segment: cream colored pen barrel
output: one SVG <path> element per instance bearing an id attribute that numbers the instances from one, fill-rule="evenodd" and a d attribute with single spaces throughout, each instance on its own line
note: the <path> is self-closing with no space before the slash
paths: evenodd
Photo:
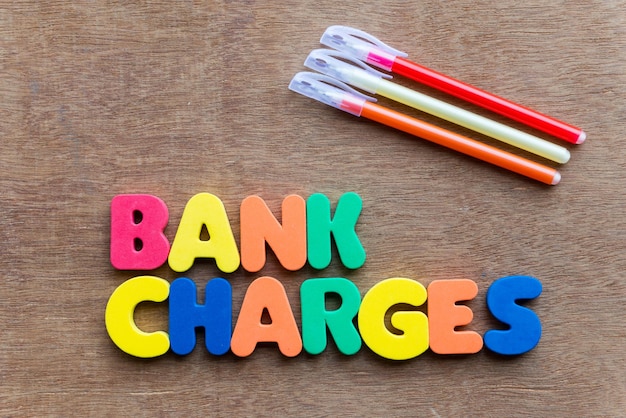
<path id="1" fill-rule="evenodd" d="M 375 92 L 391 99 L 425 112 L 519 148 L 562 164 L 569 160 L 570 154 L 566 148 L 476 114 L 386 80 L 372 77 L 360 77 L 365 87 L 375 90 Z"/>

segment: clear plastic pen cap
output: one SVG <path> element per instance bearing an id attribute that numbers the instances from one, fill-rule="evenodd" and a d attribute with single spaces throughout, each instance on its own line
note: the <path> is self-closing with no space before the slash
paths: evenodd
<path id="1" fill-rule="evenodd" d="M 374 80 L 382 78 L 391 78 L 391 75 L 379 71 L 348 54 L 344 52 L 327 49 L 315 49 L 307 57 L 304 63 L 306 67 L 344 82 L 365 90 L 373 94 L 377 92 L 373 84 L 367 80 Z"/>
<path id="2" fill-rule="evenodd" d="M 375 101 L 377 100 L 361 93 L 341 82 L 325 75 L 308 72 L 299 72 L 294 76 L 289 85 L 289 89 L 305 96 L 316 100 L 328 105 L 352 114 L 356 116 L 360 116 L 363 106 L 366 101 Z"/>
<path id="3" fill-rule="evenodd" d="M 386 44 L 375 37 L 363 31 L 346 26 L 336 25 L 328 27 L 320 39 L 320 43 L 327 46 L 351 55 L 363 61 L 376 66 L 390 72 L 396 57 L 407 57 L 406 53 L 398 50 Z"/>

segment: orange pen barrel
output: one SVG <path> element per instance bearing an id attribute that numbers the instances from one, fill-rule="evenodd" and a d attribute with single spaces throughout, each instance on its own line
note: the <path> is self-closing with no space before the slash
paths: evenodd
<path id="1" fill-rule="evenodd" d="M 398 112 L 369 102 L 365 102 L 362 109 L 361 116 L 411 134 L 465 154 L 547 184 L 552 185 L 557 185 L 562 177 L 556 169 L 543 165 L 483 143 L 449 131 Z"/>

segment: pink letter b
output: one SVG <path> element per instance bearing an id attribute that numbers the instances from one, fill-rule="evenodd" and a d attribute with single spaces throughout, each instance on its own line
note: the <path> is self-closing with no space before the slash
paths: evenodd
<path id="1" fill-rule="evenodd" d="M 168 210 L 166 204 L 158 197 L 146 194 L 125 194 L 115 196 L 111 202 L 111 232 L 110 255 L 111 264 L 118 270 L 152 270 L 158 268 L 166 262 L 170 247 L 167 237 L 163 233 L 168 221 Z"/>

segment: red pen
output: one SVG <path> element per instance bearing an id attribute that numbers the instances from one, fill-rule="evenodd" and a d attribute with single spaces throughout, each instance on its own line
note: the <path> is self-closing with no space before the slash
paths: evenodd
<path id="1" fill-rule="evenodd" d="M 406 59 L 407 54 L 391 47 L 369 34 L 360 30 L 345 26 L 336 25 L 326 29 L 320 41 L 323 45 L 348 53 L 365 62 L 391 72 L 396 73 L 464 100 L 561 139 L 578 145 L 586 140 L 586 133 L 581 129 L 500 97 Z"/>

